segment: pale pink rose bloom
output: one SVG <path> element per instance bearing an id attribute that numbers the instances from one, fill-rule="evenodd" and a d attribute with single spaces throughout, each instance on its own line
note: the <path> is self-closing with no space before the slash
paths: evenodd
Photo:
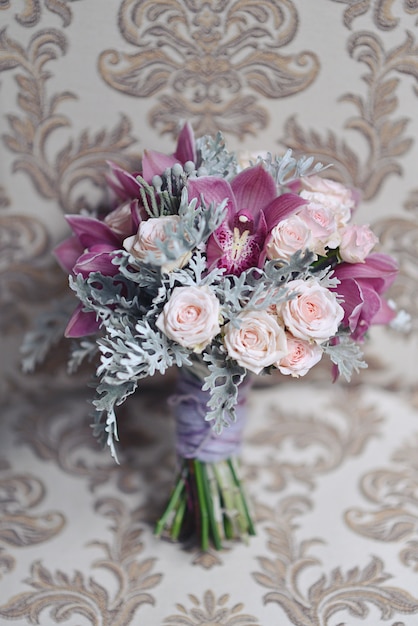
<path id="1" fill-rule="evenodd" d="M 286 333 L 287 339 L 287 344 L 288 352 L 276 365 L 280 372 L 285 375 L 290 375 L 293 377 L 300 377 L 306 375 L 310 369 L 320 361 L 323 354 L 323 350 L 318 344 L 295 337 L 289 333 Z"/>
<path id="2" fill-rule="evenodd" d="M 266 255 L 268 259 L 283 259 L 288 260 L 297 250 L 312 249 L 313 241 L 311 231 L 306 222 L 297 215 L 292 216 L 279 222 L 272 230 L 266 246 Z"/>
<path id="3" fill-rule="evenodd" d="M 301 179 L 302 190 L 300 196 L 311 202 L 317 203 L 330 209 L 334 212 L 337 223 L 340 228 L 347 224 L 351 217 L 353 211 L 356 207 L 356 200 L 355 193 L 340 183 L 318 176 L 308 176 Z"/>
<path id="4" fill-rule="evenodd" d="M 164 307 L 156 322 L 157 327 L 168 337 L 179 344 L 198 353 L 202 351 L 220 331 L 220 303 L 208 286 L 197 286 L 175 287 L 170 298 Z"/>
<path id="5" fill-rule="evenodd" d="M 350 212 L 356 207 L 356 200 L 355 195 L 352 190 L 337 182 L 328 178 L 323 178 L 320 176 L 304 176 L 300 181 L 302 188 L 301 196 L 314 202 L 318 202 L 322 204 L 323 199 L 325 202 L 325 206 L 334 207 L 338 205 L 345 211 L 347 208 Z"/>
<path id="6" fill-rule="evenodd" d="M 133 256 L 141 261 L 145 261 L 149 253 L 153 254 L 157 261 L 162 258 L 162 253 L 157 245 L 156 241 L 165 241 L 169 235 L 167 230 L 171 229 L 174 233 L 180 221 L 179 215 L 173 215 L 155 218 L 151 218 L 145 221 L 140 222 L 137 234 L 127 238 L 123 243 L 124 248 Z M 162 271 L 168 273 L 175 269 L 184 267 L 191 257 L 191 253 L 189 252 L 180 257 L 161 266 Z"/>
<path id="7" fill-rule="evenodd" d="M 287 353 L 287 344 L 285 332 L 273 316 L 269 315 L 266 311 L 250 311 L 239 314 L 236 319 L 238 326 L 230 322 L 225 325 L 224 342 L 229 356 L 236 360 L 239 365 L 257 374 L 267 367 L 271 366 Z"/>
<path id="8" fill-rule="evenodd" d="M 370 253 L 374 247 L 379 241 L 377 237 L 372 231 L 368 225 L 358 225 L 354 224 L 346 227 L 342 232 L 341 237 L 341 241 L 339 249 L 340 255 L 343 261 L 350 263 L 364 263 L 366 258 Z"/>
<path id="9" fill-rule="evenodd" d="M 294 298 L 285 302 L 281 308 L 281 315 L 287 329 L 296 337 L 306 340 L 312 340 L 320 344 L 335 335 L 344 316 L 344 310 L 337 300 L 335 294 L 324 287 L 315 279 L 304 280 L 298 279 L 288 283 L 289 289 L 297 294 Z"/>
<path id="10" fill-rule="evenodd" d="M 333 249 L 337 248 L 340 242 L 340 236 L 337 222 L 333 211 L 329 208 L 319 204 L 313 203 L 309 203 L 300 209 L 297 213 L 298 217 L 304 222 L 307 228 L 311 231 L 312 243 L 312 250 L 319 255 L 326 255 L 326 247 Z"/>
<path id="11" fill-rule="evenodd" d="M 130 203 L 126 203 L 121 205 L 105 216 L 104 221 L 111 229 L 114 232 L 119 235 L 124 236 L 130 235 L 135 229 L 132 226 L 132 216 Z"/>

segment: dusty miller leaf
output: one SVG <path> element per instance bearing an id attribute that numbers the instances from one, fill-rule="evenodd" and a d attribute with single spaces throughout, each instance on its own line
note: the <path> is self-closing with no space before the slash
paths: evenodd
<path id="1" fill-rule="evenodd" d="M 52 303 L 52 309 L 46 312 L 42 312 L 35 320 L 33 329 L 24 336 L 21 348 L 22 360 L 22 368 L 25 373 L 33 372 L 37 365 L 43 362 L 50 351 L 62 338 L 72 312 L 75 308 L 76 302 L 73 297 L 66 297 Z"/>
<path id="2" fill-rule="evenodd" d="M 205 136 L 196 140 L 196 147 L 199 161 L 198 164 L 199 167 L 198 172 L 198 176 L 208 175 L 217 176 L 229 181 L 237 174 L 238 166 L 235 154 L 228 151 L 223 136 L 219 131 L 215 137 L 209 136 Z"/>
<path id="3" fill-rule="evenodd" d="M 324 350 L 331 360 L 337 367 L 340 374 L 344 377 L 348 383 L 351 379 L 354 370 L 357 374 L 360 369 L 368 368 L 367 364 L 363 359 L 363 354 L 361 348 L 347 335 L 341 333 L 338 337 L 339 342 L 334 345 L 328 344 L 324 344 Z"/>
<path id="4" fill-rule="evenodd" d="M 206 376 L 202 391 L 210 390 L 210 398 L 207 404 L 208 410 L 204 420 L 213 422 L 213 429 L 218 435 L 222 433 L 224 427 L 227 427 L 237 420 L 235 410 L 238 398 L 238 386 L 243 380 L 246 374 L 246 370 L 231 359 L 227 359 L 223 349 L 219 346 L 213 345 L 203 355 L 203 359 L 206 363 L 210 373 Z"/>
<path id="5" fill-rule="evenodd" d="M 287 185 L 293 181 L 311 175 L 316 174 L 328 168 L 329 164 L 325 166 L 319 162 L 314 165 L 314 157 L 303 156 L 296 160 L 292 155 L 292 150 L 288 149 L 283 157 L 275 156 L 274 158 L 270 152 L 266 157 L 258 157 L 257 162 L 263 163 L 265 168 L 271 175 L 279 186 Z"/>

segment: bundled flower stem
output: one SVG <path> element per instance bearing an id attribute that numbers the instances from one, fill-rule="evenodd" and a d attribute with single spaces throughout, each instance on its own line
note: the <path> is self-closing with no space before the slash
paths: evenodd
<path id="1" fill-rule="evenodd" d="M 202 549 L 207 550 L 210 544 L 221 550 L 226 540 L 240 539 L 245 540 L 255 532 L 246 497 L 240 478 L 237 458 L 242 442 L 242 432 L 246 418 L 248 394 L 253 380 L 249 376 L 240 384 L 236 410 L 236 420 L 220 438 L 214 433 L 209 422 L 205 419 L 207 414 L 207 403 L 210 397 L 209 391 L 203 389 L 204 378 L 208 373 L 207 367 L 197 359 L 193 367 L 182 368 L 179 374 L 176 393 L 170 400 L 176 422 L 176 446 L 180 466 L 172 494 L 164 513 L 156 526 L 155 532 L 157 536 L 166 536 L 172 540 L 184 540 L 192 536 L 196 537 Z"/>
<path id="2" fill-rule="evenodd" d="M 256 535 L 246 496 L 239 475 L 238 459 L 230 458 L 216 463 L 207 463 L 194 459 L 183 459 L 175 486 L 168 504 L 155 529 L 156 536 L 166 536 L 173 541 L 186 540 L 192 536 L 196 536 L 202 550 L 206 551 L 212 544 L 216 550 L 222 549 L 227 541 L 239 539 L 246 541 L 248 536 Z"/>

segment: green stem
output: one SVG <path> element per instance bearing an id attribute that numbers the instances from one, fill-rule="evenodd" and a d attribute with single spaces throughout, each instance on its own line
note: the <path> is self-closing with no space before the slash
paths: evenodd
<path id="1" fill-rule="evenodd" d="M 250 535 L 255 535 L 255 530 L 249 510 L 247 504 L 247 500 L 240 480 L 235 466 L 234 460 L 232 458 L 227 460 L 228 465 L 230 469 L 236 486 L 239 492 L 239 497 L 240 503 L 244 511 L 245 517 L 247 521 L 248 527 L 248 531 Z"/>
<path id="2" fill-rule="evenodd" d="M 176 512 L 173 523 L 171 533 L 171 538 L 173 541 L 177 541 L 179 537 L 181 530 L 187 504 L 187 494 L 183 491 L 182 497 Z"/>
<path id="3" fill-rule="evenodd" d="M 215 517 L 214 510 L 212 495 L 210 489 L 209 483 L 207 475 L 207 466 L 206 462 L 201 464 L 202 476 L 202 480 L 205 502 L 206 500 L 209 522 L 212 531 L 213 541 L 216 549 L 220 550 L 222 547 L 221 541 Z"/>
<path id="4" fill-rule="evenodd" d="M 235 507 L 233 493 L 231 488 L 232 486 L 229 477 L 229 472 L 228 467 L 225 461 L 221 461 L 213 466 L 224 504 L 224 524 L 226 536 L 231 539 L 240 534 L 237 522 L 237 514 L 238 512 Z"/>
<path id="5" fill-rule="evenodd" d="M 255 531 L 243 487 L 239 478 L 238 466 L 233 458 L 213 463 L 207 463 L 194 459 L 183 460 L 180 473 L 165 511 L 156 525 L 155 532 L 156 536 L 166 535 L 174 541 L 182 539 L 194 532 L 198 538 L 202 550 L 207 551 L 212 543 L 215 550 L 222 550 L 223 540 L 247 540 L 249 535 L 254 535 Z"/>
<path id="6" fill-rule="evenodd" d="M 175 508 L 177 504 L 185 485 L 184 478 L 180 477 L 175 487 L 166 509 L 164 513 L 156 525 L 155 532 L 155 536 L 159 537 L 163 531 L 169 517 L 171 513 Z"/>
<path id="7" fill-rule="evenodd" d="M 209 548 L 209 525 L 208 512 L 204 495 L 204 491 L 201 462 L 195 459 L 193 464 L 196 478 L 197 492 L 200 510 L 201 532 L 201 546 L 203 551 L 207 551 Z"/>
<path id="8" fill-rule="evenodd" d="M 221 540 L 226 538 L 225 530 L 223 522 L 224 518 L 223 511 L 223 501 L 221 492 L 216 477 L 214 467 L 217 465 L 213 463 L 207 463 L 206 468 L 211 500 L 213 504 L 214 516 L 219 535 Z"/>

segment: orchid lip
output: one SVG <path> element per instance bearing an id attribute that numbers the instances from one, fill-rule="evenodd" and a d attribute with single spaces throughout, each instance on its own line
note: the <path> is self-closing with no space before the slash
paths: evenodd
<path id="1" fill-rule="evenodd" d="M 234 216 L 233 221 L 233 230 L 238 229 L 241 235 L 245 232 L 252 235 L 254 229 L 254 219 L 248 211 L 244 209 L 240 211 Z"/>

